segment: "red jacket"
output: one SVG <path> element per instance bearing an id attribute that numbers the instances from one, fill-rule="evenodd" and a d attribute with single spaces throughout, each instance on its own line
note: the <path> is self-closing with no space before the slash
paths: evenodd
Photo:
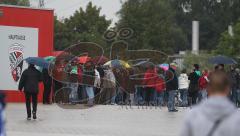
<path id="1" fill-rule="evenodd" d="M 198 82 L 200 90 L 206 89 L 207 88 L 208 80 L 208 73 L 207 73 L 203 75 L 202 75 L 199 80 Z"/>
<path id="2" fill-rule="evenodd" d="M 147 87 L 151 87 L 155 88 L 156 82 L 156 80 L 158 76 L 156 72 L 154 72 L 156 71 L 152 69 L 148 69 L 145 73 L 144 75 L 143 84 L 143 85 Z"/>
<path id="3" fill-rule="evenodd" d="M 77 70 L 78 70 L 78 82 L 81 83 L 82 83 L 82 78 L 83 70 L 81 66 L 79 66 Z"/>
<path id="4" fill-rule="evenodd" d="M 160 77 L 158 77 L 156 81 L 155 91 L 156 90 L 158 92 L 163 92 L 166 88 L 165 80 Z"/>

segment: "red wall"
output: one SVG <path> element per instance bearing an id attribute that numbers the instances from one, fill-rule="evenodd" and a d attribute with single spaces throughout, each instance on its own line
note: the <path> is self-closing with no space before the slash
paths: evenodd
<path id="1" fill-rule="evenodd" d="M 39 30 L 39 42 L 38 53 L 39 57 L 43 57 L 52 55 L 53 47 L 53 39 L 54 19 L 54 11 L 52 10 L 46 10 L 34 9 L 18 7 L 8 6 L 1 6 L 0 4 L 0 9 L 3 13 L 3 16 L 0 16 L 0 25 L 13 26 L 25 27 L 29 27 L 38 28 Z M 15 91 L 6 90 L 7 98 L 6 97 L 7 102 L 22 102 L 24 101 L 24 97 L 23 93 L 21 93 L 15 90 Z M 40 84 L 40 91 L 39 100 L 42 101 L 43 84 Z"/>

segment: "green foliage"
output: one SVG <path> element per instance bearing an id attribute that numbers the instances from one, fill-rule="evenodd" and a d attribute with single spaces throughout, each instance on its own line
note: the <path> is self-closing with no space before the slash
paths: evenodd
<path id="1" fill-rule="evenodd" d="M 191 28 L 192 30 L 191 24 L 192 20 L 196 20 L 200 21 L 200 49 L 207 50 L 215 49 L 216 46 L 221 35 L 220 34 L 226 30 L 229 24 L 233 23 L 237 23 L 236 22 L 240 16 L 240 1 L 238 0 L 221 0 L 218 2 L 219 0 L 171 0 L 172 5 L 176 10 L 176 14 L 177 24 L 180 25 L 188 37 L 188 47 L 191 47 Z"/>
<path id="2" fill-rule="evenodd" d="M 30 6 L 30 1 L 28 0 L 0 0 L 0 4 L 6 4 L 13 5 L 26 6 Z"/>
<path id="3" fill-rule="evenodd" d="M 210 54 L 205 52 L 201 52 L 200 55 L 195 55 L 190 52 L 187 52 L 189 53 L 185 53 L 187 54 L 183 56 L 184 61 L 183 64 L 184 66 L 187 70 L 189 73 L 193 68 L 193 64 L 199 64 L 201 69 L 206 69 L 211 70 L 213 67 L 213 65 L 208 62 L 209 58 L 213 56 L 213 54 Z"/>
<path id="4" fill-rule="evenodd" d="M 216 50 L 213 52 L 216 54 L 223 54 L 227 56 L 235 57 L 239 57 L 240 47 L 240 20 L 233 28 L 233 30 L 234 36 L 229 35 L 228 31 L 223 32 L 220 39 L 219 43 Z"/>
<path id="5" fill-rule="evenodd" d="M 104 33 L 107 29 L 111 23 L 111 21 L 106 19 L 105 16 L 101 16 L 100 13 L 101 8 L 97 8 L 96 6 L 93 6 L 91 2 L 87 5 L 85 12 L 81 7 L 78 11 L 76 11 L 69 19 L 65 19 L 63 22 L 59 22 L 55 17 L 55 39 L 54 37 L 55 43 L 55 49 L 57 50 L 61 50 L 69 46 L 79 42 L 94 42 L 104 47 L 106 43 L 105 42 L 102 37 Z"/>
<path id="6" fill-rule="evenodd" d="M 175 22 L 175 14 L 174 9 L 172 9 L 170 4 L 168 0 L 129 0 L 123 3 L 122 8 L 118 13 L 120 20 L 117 25 L 118 28 L 124 27 L 128 27 L 133 29 L 134 33 L 133 37 L 127 41 L 131 49 L 155 49 L 163 51 L 169 53 L 174 53 L 182 49 L 185 49 L 186 41 L 186 37 L 181 28 L 178 27 Z"/>

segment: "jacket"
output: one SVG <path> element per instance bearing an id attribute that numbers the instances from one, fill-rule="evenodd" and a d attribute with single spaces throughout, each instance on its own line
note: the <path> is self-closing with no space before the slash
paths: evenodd
<path id="1" fill-rule="evenodd" d="M 189 82 L 188 77 L 186 73 L 184 73 L 180 74 L 180 76 L 178 78 L 178 83 L 179 89 L 188 89 L 189 85 Z"/>
<path id="2" fill-rule="evenodd" d="M 95 74 L 94 87 L 99 88 L 101 87 L 101 79 L 100 81 L 101 77 L 100 79 L 100 74 L 97 70 L 96 68 L 95 70 Z"/>
<path id="3" fill-rule="evenodd" d="M 113 70 L 106 70 L 104 74 L 103 84 L 103 88 L 115 88 L 116 86 L 116 80 L 114 75 L 112 71 Z"/>
<path id="4" fill-rule="evenodd" d="M 190 74 L 188 78 L 190 80 L 189 89 L 190 94 L 191 93 L 195 93 L 199 91 L 199 80 L 201 76 L 201 72 L 197 70 L 191 73 Z"/>
<path id="5" fill-rule="evenodd" d="M 24 89 L 25 92 L 34 93 L 38 93 L 39 91 L 38 85 L 41 80 L 42 82 L 42 74 L 34 67 L 28 67 L 28 69 L 24 70 L 24 72 L 22 74 L 19 84 L 18 89 L 20 90 Z"/>
<path id="6" fill-rule="evenodd" d="M 156 92 L 163 92 L 166 88 L 165 82 L 163 78 L 162 77 L 158 77 L 156 81 L 156 83 L 155 88 Z"/>
<path id="7" fill-rule="evenodd" d="M 145 87 L 150 87 L 155 88 L 156 82 L 156 80 L 158 76 L 154 69 L 148 69 L 145 73 L 144 75 L 143 84 Z"/>
<path id="8" fill-rule="evenodd" d="M 178 79 L 174 69 L 170 68 L 168 69 L 170 70 L 166 71 L 166 90 L 169 91 L 174 90 L 178 90 Z"/>
<path id="9" fill-rule="evenodd" d="M 204 74 L 204 75 L 200 77 L 199 82 L 199 89 L 202 90 L 207 88 L 208 80 L 208 74 Z"/>
<path id="10" fill-rule="evenodd" d="M 190 85 L 198 85 L 198 80 L 199 80 L 201 76 L 201 72 L 199 71 L 195 71 L 191 73 L 190 73 L 189 77 L 188 77 L 190 81 Z"/>
<path id="11" fill-rule="evenodd" d="M 240 113 L 235 107 L 228 99 L 227 97 L 217 96 L 213 96 L 215 97 L 211 97 L 205 101 L 204 101 L 197 106 L 190 110 L 186 117 L 182 126 L 183 126 L 181 130 L 180 136 L 207 136 L 208 134 L 211 130 L 212 129 L 215 122 L 220 119 L 224 119 L 222 121 L 214 132 L 212 136 L 236 136 L 240 134 L 239 124 L 240 120 L 240 116 L 239 115 Z"/>
<path id="12" fill-rule="evenodd" d="M 237 80 L 238 82 L 237 78 L 239 79 L 238 76 L 237 72 L 235 70 L 231 70 L 229 73 L 229 78 L 231 82 L 231 85 L 232 89 L 237 89 L 238 87 L 238 85 Z"/>

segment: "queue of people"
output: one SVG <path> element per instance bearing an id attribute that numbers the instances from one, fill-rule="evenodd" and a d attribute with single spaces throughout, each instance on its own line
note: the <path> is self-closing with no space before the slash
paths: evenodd
<path id="1" fill-rule="evenodd" d="M 206 69 L 200 72 L 200 66 L 194 63 L 192 72 L 188 74 L 186 70 L 182 70 L 181 74 L 177 74 L 175 65 L 170 63 L 168 70 L 165 71 L 157 66 L 150 65 L 140 70 L 138 69 L 128 69 L 121 67 L 114 68 L 109 66 L 96 66 L 90 61 L 82 65 L 73 60 L 74 61 L 63 67 L 68 76 L 65 75 L 65 82 L 58 81 L 50 76 L 48 70 L 44 69 L 40 73 L 31 63 L 29 66 L 23 73 L 19 83 L 19 90 L 24 92 L 26 99 L 27 119 L 30 120 L 32 115 L 34 120 L 36 117 L 37 107 L 38 83 L 43 81 L 44 85 L 43 100 L 43 104 L 50 104 L 52 102 L 63 104 L 73 104 L 84 103 L 88 106 L 92 106 L 95 104 L 131 104 L 153 106 L 167 106 L 170 113 L 178 111 L 175 106 L 189 107 L 207 99 L 208 95 L 207 86 L 209 83 L 209 71 Z M 240 70 L 231 67 L 231 71 L 228 74 L 231 80 L 231 92 L 229 97 L 237 107 L 239 106 L 240 98 Z M 217 65 L 214 71 L 224 71 L 224 65 Z M 32 99 L 32 111 L 31 106 L 30 99 Z M 53 95 L 51 95 L 51 90 L 53 90 Z"/>

